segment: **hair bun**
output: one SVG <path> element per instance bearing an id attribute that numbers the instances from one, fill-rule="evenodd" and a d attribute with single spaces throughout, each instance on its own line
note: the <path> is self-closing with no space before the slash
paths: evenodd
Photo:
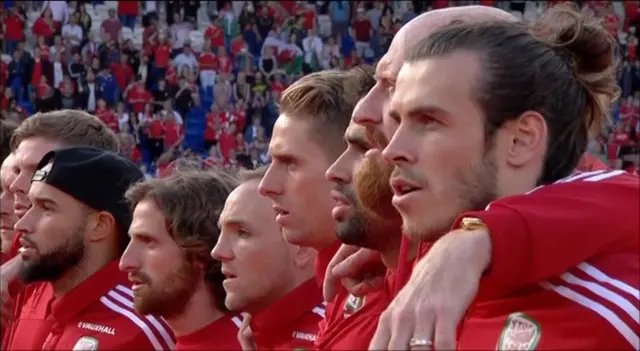
<path id="1" fill-rule="evenodd" d="M 615 42 L 613 38 L 596 18 L 577 11 L 573 5 L 567 4 L 561 4 L 550 9 L 534 23 L 533 28 L 534 34 L 565 55 L 571 60 L 572 68 L 577 75 L 584 74 L 597 73 L 612 69 L 615 63 Z"/>

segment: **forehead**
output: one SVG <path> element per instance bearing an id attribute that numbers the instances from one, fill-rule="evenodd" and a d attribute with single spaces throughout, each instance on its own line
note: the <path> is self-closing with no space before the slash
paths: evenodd
<path id="1" fill-rule="evenodd" d="M 220 222 L 223 224 L 228 221 L 235 221 L 240 220 L 248 222 L 255 221 L 263 221 L 265 216 L 274 217 L 271 200 L 259 194 L 258 188 L 259 180 L 251 180 L 240 185 L 230 193 L 226 200 L 225 205 L 220 217 Z"/>
<path id="2" fill-rule="evenodd" d="M 14 161 L 13 154 L 10 154 L 3 162 L 0 168 L 0 180 L 2 188 L 8 188 L 17 175 L 14 169 L 15 162 Z"/>
<path id="3" fill-rule="evenodd" d="M 131 234 L 142 232 L 149 235 L 159 235 L 162 233 L 166 233 L 166 217 L 162 211 L 152 199 L 142 199 L 135 207 L 133 213 L 133 218 L 129 230 Z"/>
<path id="4" fill-rule="evenodd" d="M 446 109 L 455 109 L 460 102 L 471 100 L 471 90 L 478 76 L 479 61 L 474 54 L 460 52 L 452 55 L 429 58 L 418 62 L 404 64 L 399 74 L 396 89 L 392 99 L 392 107 L 398 109 L 409 109 L 418 105 L 440 107 Z"/>
<path id="5" fill-rule="evenodd" d="M 15 164 L 20 168 L 32 168 L 35 172 L 35 168 L 44 155 L 51 151 L 62 147 L 61 143 L 46 138 L 38 137 L 31 137 L 33 138 L 28 138 L 20 142 L 20 143 L 15 151 L 14 160 Z"/>
<path id="6" fill-rule="evenodd" d="M 285 114 L 281 114 L 275 123 L 269 147 L 269 153 L 273 156 L 278 156 L 283 154 L 308 156 L 309 154 L 321 151 L 314 139 L 310 138 L 309 132 L 310 122 L 309 117 L 296 117 Z"/>

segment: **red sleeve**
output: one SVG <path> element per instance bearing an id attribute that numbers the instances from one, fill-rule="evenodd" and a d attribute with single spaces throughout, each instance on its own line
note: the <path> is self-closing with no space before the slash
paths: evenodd
<path id="1" fill-rule="evenodd" d="M 604 254 L 640 251 L 640 243 L 638 215 L 640 211 L 639 193 L 640 183 L 637 176 L 625 174 L 621 171 L 596 171 L 581 173 L 577 176 L 566 178 L 566 182 L 541 187 L 525 195 L 515 196 L 493 202 L 485 211 L 466 212 L 460 216 L 453 227 L 458 227 L 462 218 L 471 216 L 482 219 L 488 226 L 492 242 L 491 266 L 483 280 L 483 290 L 489 294 L 506 292 L 559 274 L 587 259 Z"/>

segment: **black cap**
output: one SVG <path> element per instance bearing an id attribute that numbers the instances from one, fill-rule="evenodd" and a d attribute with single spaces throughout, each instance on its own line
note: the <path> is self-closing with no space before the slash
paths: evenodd
<path id="1" fill-rule="evenodd" d="M 126 232 L 129 228 L 132 218 L 131 210 L 124 197 L 125 193 L 130 186 L 144 178 L 143 174 L 133 162 L 114 152 L 90 147 L 70 147 L 49 152 L 42 158 L 37 167 L 38 169 L 32 178 L 32 182 L 40 181 L 52 186 L 70 195 L 95 210 L 108 212 L 113 215 L 116 221 Z M 51 167 L 45 167 L 51 163 Z"/>

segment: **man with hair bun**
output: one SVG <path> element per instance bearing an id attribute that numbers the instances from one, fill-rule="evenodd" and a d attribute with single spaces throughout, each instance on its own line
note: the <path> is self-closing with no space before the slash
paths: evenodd
<path id="1" fill-rule="evenodd" d="M 390 183 L 394 193 L 393 204 L 402 216 L 404 235 L 422 243 L 420 253 L 436 251 L 453 237 L 476 235 L 491 228 L 512 226 L 514 233 L 524 230 L 491 214 L 501 211 L 514 211 L 528 202 L 528 213 L 549 213 L 547 207 L 566 184 L 575 184 L 574 197 L 590 197 L 586 191 L 604 183 L 621 203 L 614 227 L 591 227 L 597 235 L 638 236 L 639 178 L 617 171 L 573 172 L 585 150 L 590 130 L 600 130 L 617 90 L 614 72 L 614 42 L 605 29 L 586 16 L 568 8 L 558 7 L 551 10 L 529 26 L 513 23 L 462 24 L 439 29 L 410 50 L 398 75 L 388 115 L 399 124 L 383 153 L 385 160 L 395 166 Z M 375 349 L 427 348 L 448 349 L 640 349 L 638 326 L 640 296 L 638 239 L 614 250 L 600 251 L 575 267 L 568 266 L 550 276 L 540 276 L 535 271 L 517 289 L 484 281 L 477 291 L 466 291 L 468 301 L 476 297 L 470 308 L 458 310 L 455 315 L 443 316 L 413 305 L 425 295 L 413 284 L 437 286 L 453 268 L 429 263 L 432 254 L 425 255 L 424 265 L 414 271 L 409 286 L 402 290 L 384 314 L 370 348 Z M 559 267 L 564 263 L 563 254 L 568 248 L 548 237 L 533 244 L 544 245 L 554 255 L 545 258 Z M 486 255 L 479 265 L 451 278 L 476 282 L 487 268 L 490 257 Z M 571 220 L 578 208 L 558 209 L 557 216 Z M 529 224 L 539 230 L 550 226 L 542 218 Z M 512 257 L 515 264 L 532 258 Z M 456 331 L 456 324 L 464 315 L 464 321 Z M 483 251 L 487 242 L 477 241 Z M 543 262 L 533 262 L 535 270 Z"/>

